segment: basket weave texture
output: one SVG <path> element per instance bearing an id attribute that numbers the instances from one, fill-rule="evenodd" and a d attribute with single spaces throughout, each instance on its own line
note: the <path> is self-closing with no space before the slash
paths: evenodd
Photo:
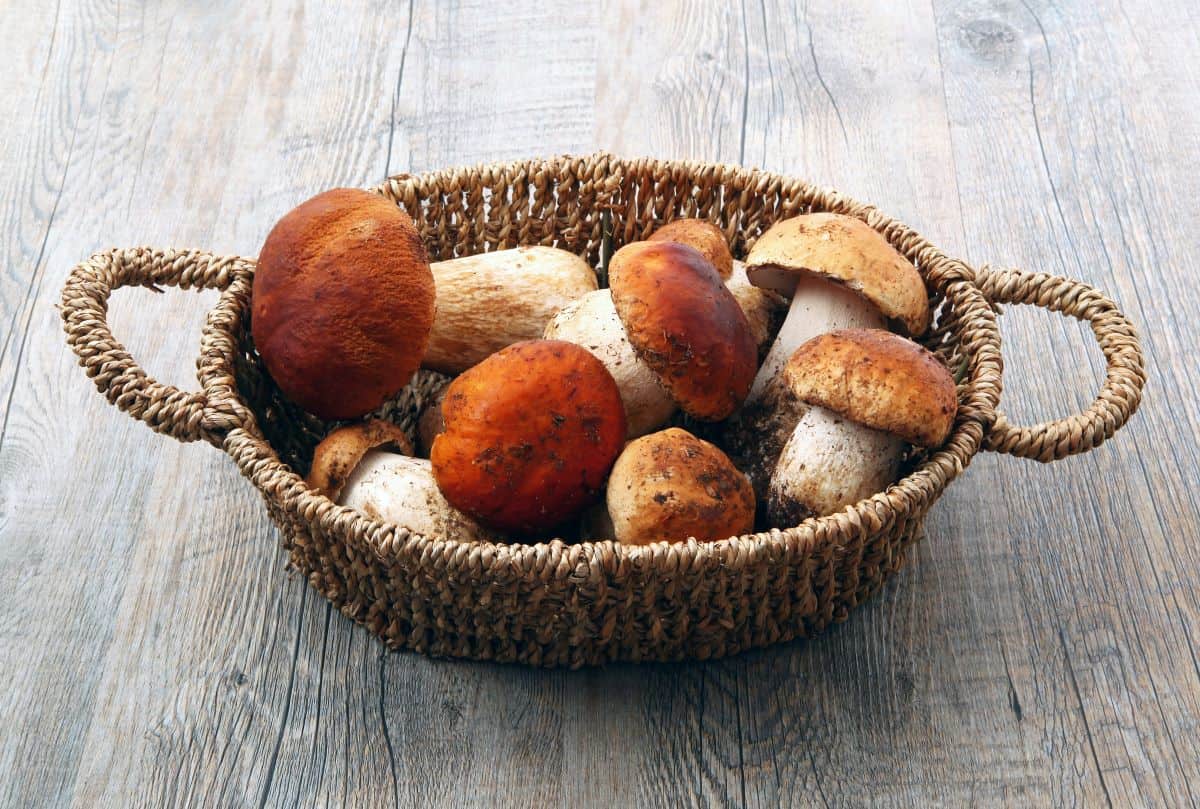
<path id="1" fill-rule="evenodd" d="M 598 267 L 622 244 L 645 238 L 662 223 L 680 217 L 708 218 L 724 229 L 735 256 L 743 256 L 762 232 L 779 219 L 814 211 L 838 212 L 864 219 L 915 264 L 926 281 L 937 318 L 924 343 L 960 374 L 958 418 L 944 447 L 918 458 L 907 475 L 889 489 L 834 514 L 788 527 L 711 543 L 684 542 L 631 548 L 613 542 L 494 544 L 421 536 L 372 520 L 309 490 L 302 479 L 315 445 L 331 426 L 301 412 L 283 398 L 263 370 L 251 343 L 249 321 L 253 260 L 184 250 L 117 249 L 99 253 L 75 268 L 64 289 L 62 312 L 69 341 L 89 376 L 113 404 L 178 441 L 206 440 L 228 453 L 261 494 L 297 569 L 344 612 L 393 646 L 435 655 L 573 667 L 623 660 L 708 659 L 811 634 L 845 617 L 900 567 L 932 504 L 982 447 L 1045 462 L 1094 448 L 1123 425 L 1137 407 L 1146 373 L 1135 330 L 1110 299 L 1082 283 L 1043 274 L 975 269 L 942 253 L 917 233 L 874 208 L 798 180 L 740 167 L 646 159 L 624 160 L 601 152 L 593 156 L 532 160 L 393 177 L 376 189 L 413 216 L 435 261 L 521 245 L 553 245 L 582 255 Z M 1108 375 L 1096 400 L 1083 413 L 1032 427 L 1013 427 L 998 410 L 1002 370 L 997 316 L 999 303 L 1030 303 L 1090 322 L 1107 361 Z M 222 296 L 207 318 L 197 363 L 200 392 L 188 393 L 152 380 L 113 337 L 105 320 L 111 290 L 128 285 L 221 289 Z M 420 407 L 447 380 L 423 371 L 381 413 L 411 431 Z"/>

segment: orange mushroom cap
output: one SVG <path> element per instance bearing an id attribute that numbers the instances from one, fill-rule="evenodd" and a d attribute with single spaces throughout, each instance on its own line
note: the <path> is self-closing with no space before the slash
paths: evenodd
<path id="1" fill-rule="evenodd" d="M 434 319 L 435 289 L 427 254 L 411 219 L 393 203 L 374 193 L 353 189 L 334 189 L 315 196 L 285 215 L 274 227 L 263 245 L 254 278 L 252 332 L 257 350 L 284 395 L 308 411 L 324 419 L 350 419 L 369 413 L 406 385 L 422 361 Z"/>
<path id="2" fill-rule="evenodd" d="M 617 385 L 602 363 L 583 347 L 556 340 L 518 342 L 498 352 L 459 376 L 447 389 L 442 408 L 446 430 L 434 440 L 431 457 L 435 479 L 447 501 L 486 526 L 527 535 L 553 528 L 598 499 L 606 477 L 623 444 L 626 432 L 625 414 Z"/>
<path id="3" fill-rule="evenodd" d="M 622 247 L 610 260 L 609 276 L 613 301 L 637 355 L 659 375 L 660 381 L 681 409 L 698 419 L 714 421 L 724 419 L 737 409 L 746 398 L 757 369 L 757 348 L 744 312 L 711 263 L 696 249 L 680 242 L 635 242 Z"/>

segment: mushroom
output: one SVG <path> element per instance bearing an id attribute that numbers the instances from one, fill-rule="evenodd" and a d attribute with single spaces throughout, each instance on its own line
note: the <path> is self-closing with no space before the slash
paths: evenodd
<path id="1" fill-rule="evenodd" d="M 777 388 L 780 372 L 795 349 L 813 336 L 843 328 L 883 328 L 889 321 L 896 322 L 911 336 L 919 336 L 928 328 L 930 317 L 927 293 L 919 273 L 882 235 L 857 218 L 820 212 L 779 221 L 760 237 L 745 260 L 748 283 L 780 293 L 791 301 L 785 319 L 756 376 L 745 405 L 725 429 L 725 442 L 733 458 L 750 476 L 760 497 L 764 495 L 767 483 L 780 452 L 805 409 L 786 390 Z"/>
<path id="2" fill-rule="evenodd" d="M 431 454 L 434 476 L 445 499 L 486 526 L 531 536 L 561 524 L 598 499 L 605 479 L 622 446 L 627 427 L 619 389 L 604 365 L 586 349 L 565 341 L 519 342 L 499 351 L 456 378 L 447 389 L 442 407 L 445 431 L 435 438 Z"/>
<path id="3" fill-rule="evenodd" d="M 331 433 L 317 446 L 307 481 L 308 485 L 341 505 L 355 509 L 373 519 L 395 524 L 412 532 L 430 537 L 478 541 L 496 541 L 498 537 L 449 504 L 437 488 L 429 461 L 411 457 L 411 446 L 405 433 L 391 422 L 377 420 L 344 427 Z"/>
<path id="4" fill-rule="evenodd" d="M 692 536 L 700 541 L 713 541 L 749 532 L 754 528 L 755 498 L 748 480 L 717 447 L 678 428 L 670 428 L 638 439 L 628 444 L 613 467 L 608 486 L 607 505 L 616 540 L 623 544 L 644 545 L 659 541 L 683 541 Z"/>
<path id="5" fill-rule="evenodd" d="M 252 333 L 256 347 L 270 375 L 284 395 L 310 413 L 324 419 L 353 419 L 373 410 L 406 385 L 421 363 L 434 319 L 435 289 L 427 254 L 412 220 L 393 203 L 378 195 L 357 189 L 331 189 L 305 202 L 284 216 L 272 229 L 261 250 L 252 286 Z"/>
<path id="6" fill-rule="evenodd" d="M 724 282 L 730 279 L 733 266 L 733 258 L 725 236 L 718 226 L 706 220 L 698 219 L 678 219 L 661 226 L 648 237 L 647 241 L 665 241 L 686 244 L 698 250 L 715 268 Z"/>
<path id="7" fill-rule="evenodd" d="M 612 257 L 609 266 L 610 289 L 589 294 L 554 317 L 544 333 L 548 339 L 565 339 L 587 348 L 604 363 L 618 383 L 627 414 L 630 438 L 662 426 L 678 406 L 696 419 L 718 421 L 734 411 L 748 392 L 755 365 L 755 348 L 747 319 L 711 263 L 691 245 L 668 241 L 627 244 Z"/>
<path id="8" fill-rule="evenodd" d="M 667 241 L 687 244 L 697 249 L 713 264 L 742 309 L 750 326 L 752 335 L 760 357 L 764 355 L 772 340 L 786 307 L 784 300 L 774 292 L 753 286 L 747 278 L 744 263 L 733 259 L 724 233 L 720 228 L 706 220 L 696 219 L 679 219 L 662 226 L 649 237 L 648 241 Z"/>
<path id="9" fill-rule="evenodd" d="M 852 329 L 832 332 L 809 340 L 794 353 L 781 374 L 783 381 L 797 399 L 809 405 L 783 448 L 770 481 L 767 508 L 773 526 L 794 525 L 808 517 L 826 515 L 880 491 L 896 480 L 907 445 L 934 448 L 945 442 L 957 413 L 956 387 L 951 373 L 931 352 L 904 337 L 879 329 Z"/>
<path id="10" fill-rule="evenodd" d="M 638 357 L 654 371 L 670 396 L 685 413 L 703 421 L 720 421 L 735 411 L 745 399 L 755 371 L 756 350 L 744 314 L 710 262 L 691 246 L 672 242 L 639 242 L 625 245 L 612 256 L 608 270 L 613 303 Z"/>
<path id="11" fill-rule="evenodd" d="M 437 312 L 422 366 L 452 375 L 461 373 L 502 348 L 517 342 L 540 338 L 550 318 L 563 306 L 598 288 L 596 275 L 587 262 L 573 253 L 551 247 L 533 246 L 491 252 L 434 263 L 431 267 L 437 293 Z"/>
<path id="12" fill-rule="evenodd" d="M 758 239 L 746 259 L 746 273 L 750 284 L 775 291 L 791 300 L 787 316 L 754 382 L 748 401 L 755 402 L 779 373 L 797 347 L 814 336 L 842 328 L 883 328 L 889 320 L 899 322 L 909 336 L 918 337 L 929 327 L 930 313 L 926 289 L 917 269 L 880 234 L 860 219 L 831 213 L 816 213 L 789 218 L 774 225 Z"/>

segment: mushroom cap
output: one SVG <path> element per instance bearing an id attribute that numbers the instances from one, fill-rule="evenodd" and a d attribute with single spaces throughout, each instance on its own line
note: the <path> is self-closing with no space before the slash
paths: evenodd
<path id="1" fill-rule="evenodd" d="M 732 274 L 733 260 L 726 237 L 719 227 L 706 220 L 700 219 L 678 219 L 661 226 L 649 236 L 648 241 L 665 241 L 686 244 L 695 248 L 713 265 L 723 280 L 728 280 Z"/>
<path id="2" fill-rule="evenodd" d="M 607 494 L 608 508 L 617 540 L 624 544 L 644 545 L 659 541 L 683 541 L 692 536 L 700 541 L 714 541 L 752 531 L 755 514 L 755 497 L 749 481 L 717 447 L 678 428 L 670 428 L 629 442 L 613 467 Z"/>
<path id="3" fill-rule="evenodd" d="M 397 424 L 384 420 L 372 420 L 346 426 L 331 432 L 317 445 L 306 482 L 309 486 L 335 501 L 339 498 L 341 491 L 367 452 L 373 449 L 386 448 L 403 455 L 412 455 L 412 446 L 406 434 Z"/>
<path id="4" fill-rule="evenodd" d="M 423 360 L 434 318 L 435 288 L 426 250 L 411 219 L 393 203 L 374 193 L 355 189 L 334 189 L 315 196 L 285 215 L 273 228 L 262 247 L 254 277 L 252 331 L 257 350 L 280 391 L 304 409 L 324 419 L 353 419 L 373 410 L 406 385 Z"/>
<path id="5" fill-rule="evenodd" d="M 798 273 L 811 273 L 842 284 L 871 301 L 888 319 L 900 322 L 911 336 L 921 336 L 929 326 L 931 317 L 925 285 L 916 268 L 879 233 L 858 218 L 829 213 L 813 213 L 780 221 L 762 234 L 746 258 L 747 275 L 751 283 L 791 298 Z"/>
<path id="6" fill-rule="evenodd" d="M 794 352 L 783 372 L 785 381 L 799 399 L 828 409 L 851 421 L 900 437 L 912 444 L 933 448 L 944 442 L 953 424 L 957 411 L 956 385 L 948 369 L 927 349 L 901 336 L 880 329 L 851 329 L 832 332 L 809 340 Z"/>
<path id="7" fill-rule="evenodd" d="M 570 342 L 541 340 L 517 343 L 500 351 L 462 374 L 448 388 L 442 405 L 446 431 L 435 438 L 430 456 L 437 483 L 447 501 L 486 526 L 528 535 L 554 527 L 596 500 L 626 435 L 626 420 L 617 385 L 602 363 L 587 350 Z"/>
<path id="8" fill-rule="evenodd" d="M 757 348 L 744 312 L 711 263 L 694 248 L 679 242 L 635 242 L 622 247 L 610 260 L 609 277 L 613 302 L 637 355 L 657 373 L 668 393 L 684 411 L 698 419 L 716 421 L 727 417 L 738 408 L 747 395 L 757 369 Z"/>

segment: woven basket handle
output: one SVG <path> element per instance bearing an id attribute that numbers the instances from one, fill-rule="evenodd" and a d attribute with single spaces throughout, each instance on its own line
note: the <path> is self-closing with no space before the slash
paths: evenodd
<path id="1" fill-rule="evenodd" d="M 1089 451 L 1109 438 L 1128 421 L 1139 405 L 1146 376 L 1143 353 L 1134 326 L 1112 300 L 1094 288 L 1081 282 L 1047 274 L 983 268 L 977 271 L 977 283 L 986 297 L 995 304 L 1022 304 L 1033 305 L 1089 322 L 1107 363 L 1106 378 L 1095 400 L 1081 413 L 1027 427 L 1012 425 L 1000 411 L 985 439 L 985 449 L 1046 462 Z"/>
<path id="2" fill-rule="evenodd" d="M 60 311 L 69 343 L 87 374 L 110 403 L 159 432 L 185 443 L 203 439 L 219 447 L 226 431 L 243 423 L 247 415 L 231 396 L 223 397 L 221 406 L 211 406 L 205 393 L 183 391 L 155 380 L 143 370 L 111 332 L 107 321 L 108 301 L 113 291 L 123 286 L 142 286 L 161 293 L 160 285 L 188 289 L 212 289 L 247 294 L 252 273 L 252 263 L 242 258 L 216 256 L 202 252 L 132 248 L 107 250 L 96 254 L 73 269 L 63 289 Z M 213 327 L 222 307 L 218 306 L 210 314 L 204 332 L 197 373 L 204 387 L 206 358 L 205 345 L 213 340 Z"/>

